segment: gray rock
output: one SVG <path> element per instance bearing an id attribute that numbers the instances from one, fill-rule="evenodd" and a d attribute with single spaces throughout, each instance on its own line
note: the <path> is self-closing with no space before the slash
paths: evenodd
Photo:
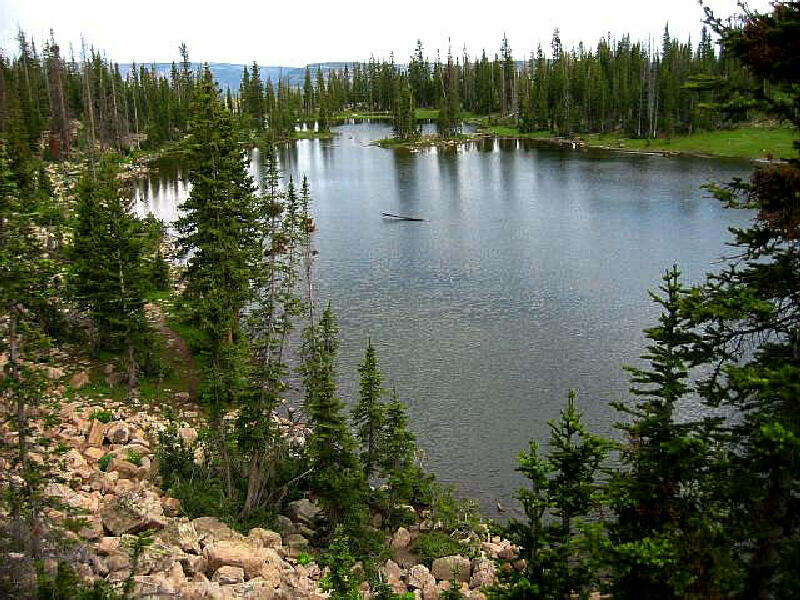
<path id="1" fill-rule="evenodd" d="M 199 517 L 192 521 L 199 538 L 203 545 L 208 545 L 214 542 L 225 541 L 234 541 L 242 539 L 242 535 L 234 531 L 224 523 L 213 517 Z"/>
<path id="2" fill-rule="evenodd" d="M 105 436 L 111 443 L 118 444 L 126 444 L 131 438 L 131 434 L 134 428 L 129 424 L 122 422 L 116 422 L 109 424 L 105 432 Z"/>
<path id="3" fill-rule="evenodd" d="M 288 550 L 288 555 L 291 557 L 297 557 L 302 552 L 307 550 L 309 543 L 307 538 L 299 534 L 294 533 L 286 536 L 284 543 Z"/>
<path id="4" fill-rule="evenodd" d="M 293 502 L 288 505 L 289 515 L 292 521 L 303 523 L 310 526 L 313 526 L 321 511 L 321 510 L 318 506 L 307 499 L 302 499 Z"/>
<path id="5" fill-rule="evenodd" d="M 291 520 L 287 517 L 283 515 L 277 515 L 277 527 L 280 533 L 284 536 L 294 533 L 296 533 L 294 525 Z"/>
<path id="6" fill-rule="evenodd" d="M 149 529 L 161 530 L 166 523 L 160 503 L 152 498 L 131 493 L 123 493 L 117 496 L 111 496 L 103 505 L 100 511 L 103 526 L 115 536 L 120 536 L 125 533 L 134 534 Z"/>
<path id="7" fill-rule="evenodd" d="M 469 559 L 456 555 L 435 559 L 432 566 L 431 572 L 436 579 L 449 581 L 453 579 L 460 583 L 468 583 L 470 580 L 470 575 L 471 567 Z"/>
<path id="8" fill-rule="evenodd" d="M 411 541 L 411 535 L 409 531 L 404 527 L 400 527 L 394 534 L 392 538 L 391 545 L 392 549 L 398 549 L 407 547 Z"/>

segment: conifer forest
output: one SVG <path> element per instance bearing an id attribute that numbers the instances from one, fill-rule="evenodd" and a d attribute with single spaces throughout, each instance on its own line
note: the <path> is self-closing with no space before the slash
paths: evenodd
<path id="1" fill-rule="evenodd" d="M 19 27 L 15 41 L 0 52 L 0 596 L 39 599 L 222 598 L 277 599 L 788 599 L 800 590 L 800 4 L 780 0 L 761 11 L 742 5 L 733 16 L 704 9 L 699 39 L 678 39 L 666 25 L 657 41 L 621 33 L 567 45 L 559 32 L 524 56 L 504 34 L 492 49 L 438 52 L 407 32 L 411 51 L 359 60 L 280 70 L 255 61 L 231 67 L 192 55 L 191 17 L 173 63 L 117 62 L 87 39 L 59 41 L 57 21 L 44 40 Z"/>

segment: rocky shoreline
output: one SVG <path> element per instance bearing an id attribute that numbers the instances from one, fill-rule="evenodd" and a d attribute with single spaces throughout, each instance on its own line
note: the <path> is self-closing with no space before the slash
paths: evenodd
<path id="1" fill-rule="evenodd" d="M 58 425 L 50 425 L 31 413 L 32 439 L 46 437 L 52 445 L 61 446 L 61 481 L 48 483 L 44 494 L 63 503 L 63 510 L 45 509 L 44 520 L 59 528 L 74 514 L 84 519 L 78 531 L 63 530 L 64 540 L 71 542 L 75 570 L 84 583 L 102 580 L 119 590 L 132 574 L 134 597 L 161 598 L 327 598 L 319 583 L 326 571 L 313 561 L 314 549 L 310 547 L 319 508 L 306 498 L 288 504 L 284 515 L 278 516 L 279 532 L 256 527 L 242 534 L 212 516 L 190 519 L 181 515 L 180 502 L 160 489 L 155 448 L 159 433 L 168 427 L 167 406 L 134 399 L 122 401 L 82 396 L 80 390 L 90 382 L 90 372 L 84 367 L 69 374 L 70 366 L 47 366 L 48 400 L 58 407 Z M 507 559 L 509 569 L 517 554 L 509 542 L 486 536 L 479 543 L 477 557 L 449 556 L 434 560 L 431 568 L 419 563 L 413 551 L 416 538 L 430 526 L 420 517 L 415 525 L 394 531 L 390 544 L 393 557 L 378 568 L 382 579 L 400 594 L 409 592 L 422 600 L 435 600 L 456 581 L 466 599 L 485 599 L 481 588 L 497 583 L 494 560 Z M 180 437 L 186 442 L 194 441 L 202 424 L 201 411 L 189 403 L 186 392 L 176 392 L 171 399 Z M 282 436 L 301 445 L 308 432 L 306 427 L 275 416 Z M 139 533 L 152 531 L 152 540 L 133 564 L 131 549 Z M 6 421 L 0 427 L 3 441 L 8 448 L 17 443 L 18 435 Z M 0 487 L 21 483 L 4 462 Z M 48 460 L 44 446 L 30 447 L 30 460 Z M 58 565 L 52 559 L 44 563 L 45 571 L 54 572 Z M 106 380 L 114 384 L 117 374 L 107 367 Z M 362 584 L 363 597 L 370 597 L 369 585 Z M 108 416 L 98 419 L 100 408 Z M 22 554 L 10 559 L 24 561 Z M 4 404 L 6 414 L 13 408 Z M 203 460 L 198 451 L 195 461 Z"/>

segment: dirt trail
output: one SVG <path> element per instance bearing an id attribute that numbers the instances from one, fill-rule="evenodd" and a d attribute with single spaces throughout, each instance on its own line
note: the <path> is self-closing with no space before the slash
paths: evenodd
<path id="1" fill-rule="evenodd" d="M 153 324 L 166 341 L 168 347 L 171 351 L 171 359 L 180 367 L 182 376 L 190 400 L 196 402 L 197 400 L 196 394 L 199 381 L 199 372 L 192 353 L 188 345 L 184 339 L 166 324 L 166 315 L 159 304 L 149 303 L 144 307 L 150 317 Z"/>

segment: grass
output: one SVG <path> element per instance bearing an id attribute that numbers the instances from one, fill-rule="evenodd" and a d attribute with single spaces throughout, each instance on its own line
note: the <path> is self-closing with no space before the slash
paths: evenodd
<path id="1" fill-rule="evenodd" d="M 675 152 L 701 154 L 724 157 L 752 159 L 767 158 L 770 154 L 775 158 L 794 158 L 798 156 L 792 145 L 795 135 L 794 129 L 786 127 L 761 127 L 748 126 L 729 130 L 720 130 L 656 140 L 621 138 L 611 135 L 586 135 L 585 139 L 589 145 L 601 145 L 641 151 Z"/>
<path id="2" fill-rule="evenodd" d="M 588 147 L 605 148 L 642 152 L 682 153 L 720 157 L 748 159 L 768 158 L 771 154 L 774 158 L 795 158 L 799 155 L 792 145 L 795 135 L 794 129 L 787 127 L 766 127 L 746 126 L 728 130 L 720 130 L 666 138 L 650 139 L 627 138 L 618 134 L 576 134 L 574 137 L 583 139 Z M 544 131 L 522 133 L 515 127 L 496 125 L 482 128 L 482 132 L 502 137 L 510 137 L 524 139 L 548 139 L 556 136 L 550 132 Z"/>

